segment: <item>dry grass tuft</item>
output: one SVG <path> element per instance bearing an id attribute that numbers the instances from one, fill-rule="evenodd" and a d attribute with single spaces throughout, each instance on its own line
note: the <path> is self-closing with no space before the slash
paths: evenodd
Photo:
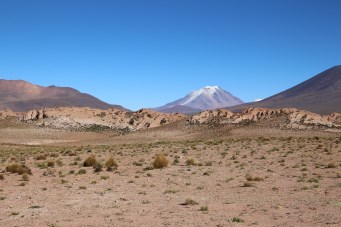
<path id="1" fill-rule="evenodd" d="M 22 176 L 22 180 L 25 181 L 29 181 L 29 177 L 27 173 L 24 173 Z"/>
<path id="2" fill-rule="evenodd" d="M 183 203 L 179 205 L 181 205 L 190 206 L 188 205 L 192 206 L 200 204 L 199 203 L 192 199 L 185 199 L 187 200 Z"/>
<path id="3" fill-rule="evenodd" d="M 265 180 L 264 179 L 260 177 L 254 177 L 249 173 L 247 173 L 246 176 L 247 181 L 254 181 L 257 182 Z"/>
<path id="4" fill-rule="evenodd" d="M 197 165 L 196 161 L 192 158 L 190 158 L 186 160 L 186 165 L 188 166 L 192 166 L 190 165 L 194 166 Z"/>
<path id="5" fill-rule="evenodd" d="M 91 167 L 95 165 L 97 161 L 96 160 L 95 156 L 93 155 L 90 156 L 84 161 L 83 166 L 86 167 Z"/>
<path id="6" fill-rule="evenodd" d="M 110 157 L 105 164 L 105 165 L 107 169 L 107 171 L 112 171 L 117 169 L 118 167 L 118 165 L 113 158 L 114 157 Z"/>
<path id="7" fill-rule="evenodd" d="M 6 172 L 14 173 L 18 173 L 20 175 L 25 174 L 23 173 L 32 174 L 31 169 L 30 170 L 27 166 L 18 164 L 19 163 L 16 163 L 6 166 Z"/>
<path id="8" fill-rule="evenodd" d="M 158 154 L 155 159 L 153 163 L 154 168 L 160 169 L 163 168 L 167 167 L 169 162 L 165 156 L 164 154 Z"/>

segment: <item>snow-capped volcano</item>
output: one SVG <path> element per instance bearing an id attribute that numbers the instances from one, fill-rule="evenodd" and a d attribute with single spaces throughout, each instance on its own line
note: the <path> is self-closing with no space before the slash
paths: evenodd
<path id="1" fill-rule="evenodd" d="M 236 105 L 244 103 L 238 98 L 234 96 L 230 93 L 224 90 L 218 86 L 207 86 L 192 92 L 183 98 L 167 104 L 164 106 L 155 109 L 162 112 L 180 112 L 185 113 L 196 112 L 204 110 L 208 110 L 220 108 L 229 107 Z"/>

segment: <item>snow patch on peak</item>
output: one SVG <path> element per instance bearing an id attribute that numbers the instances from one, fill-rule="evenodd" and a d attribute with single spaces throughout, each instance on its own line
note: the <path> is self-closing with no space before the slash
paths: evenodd
<path id="1" fill-rule="evenodd" d="M 185 105 L 190 103 L 194 100 L 201 95 L 203 95 L 207 96 L 212 97 L 214 93 L 221 90 L 219 86 L 206 86 L 198 90 L 194 91 L 187 96 L 188 98 L 185 102 L 181 103 L 181 105 Z"/>
<path id="2" fill-rule="evenodd" d="M 206 86 L 202 89 L 218 90 L 220 90 L 220 87 L 218 86 Z"/>
<path id="3" fill-rule="evenodd" d="M 173 108 L 177 106 L 181 106 L 198 110 L 209 110 L 213 109 L 229 107 L 244 103 L 240 99 L 234 96 L 220 87 L 218 86 L 206 86 L 199 89 L 188 94 L 184 97 L 158 108 L 158 110 L 167 110 Z"/>

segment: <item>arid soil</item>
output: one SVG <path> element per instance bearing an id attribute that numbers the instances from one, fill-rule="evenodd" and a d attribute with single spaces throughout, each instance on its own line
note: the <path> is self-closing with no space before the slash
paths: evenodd
<path id="1" fill-rule="evenodd" d="M 301 130 L 277 127 L 280 117 L 274 120 L 258 121 L 253 123 L 236 125 L 207 122 L 203 124 L 190 124 L 187 120 L 171 122 L 160 127 L 124 133 L 113 130 L 68 130 L 23 123 L 14 118 L 0 119 L 0 226 L 196 226 L 341 226 L 341 133 L 333 128 L 318 128 Z M 164 154 L 168 165 L 160 169 L 154 168 L 153 164 L 157 154 Z M 107 172 L 106 164 L 111 157 L 117 165 Z M 85 161 L 90 157 L 96 160 L 89 166 L 84 166 Z"/>

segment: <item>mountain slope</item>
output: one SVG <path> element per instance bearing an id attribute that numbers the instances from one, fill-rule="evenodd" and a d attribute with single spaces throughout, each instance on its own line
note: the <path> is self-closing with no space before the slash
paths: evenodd
<path id="1" fill-rule="evenodd" d="M 116 108 L 124 110 L 122 106 L 115 105 L 111 105 L 100 100 L 88 94 L 80 92 L 72 88 L 51 86 L 47 87 L 40 86 L 31 84 L 31 83 L 21 80 L 0 80 L 0 109 L 8 109 L 12 110 L 16 112 L 23 112 L 34 109 L 53 107 L 59 106 L 64 107 L 89 107 L 93 108 L 102 109 Z"/>
<path id="2" fill-rule="evenodd" d="M 287 90 L 275 95 L 258 102 L 248 103 L 228 108 L 230 110 L 235 111 L 239 111 L 248 107 L 282 108 L 296 108 L 322 114 L 329 114 L 335 112 L 341 112 L 341 66 L 336 66 L 329 69 L 302 83 Z"/>
<path id="3" fill-rule="evenodd" d="M 161 107 L 155 108 L 157 111 L 166 112 L 174 112 L 189 113 L 198 112 L 204 110 L 210 110 L 230 106 L 238 105 L 244 103 L 240 99 L 234 96 L 233 95 L 217 86 L 206 86 L 189 94 L 183 98 L 167 104 Z"/>

